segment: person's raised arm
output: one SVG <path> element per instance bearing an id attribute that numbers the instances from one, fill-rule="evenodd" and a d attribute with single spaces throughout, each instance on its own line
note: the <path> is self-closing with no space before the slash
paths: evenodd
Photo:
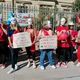
<path id="1" fill-rule="evenodd" d="M 4 33 L 7 35 L 7 30 L 3 27 L 3 23 L 1 23 L 1 27 Z"/>

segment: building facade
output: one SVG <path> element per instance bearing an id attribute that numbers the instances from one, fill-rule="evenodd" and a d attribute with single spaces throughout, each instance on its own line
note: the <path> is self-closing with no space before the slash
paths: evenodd
<path id="1" fill-rule="evenodd" d="M 72 10 L 72 6 L 75 1 L 76 0 L 57 0 L 59 3 L 59 5 L 57 5 L 58 9 L 62 11 L 66 11 L 70 12 Z"/>
<path id="2" fill-rule="evenodd" d="M 55 2 L 52 2 L 55 0 L 51 1 L 46 0 L 48 1 L 44 0 L 14 0 L 14 5 L 13 2 L 12 4 L 13 0 L 5 0 L 4 2 L 0 2 L 0 7 L 1 5 L 0 9 L 0 13 L 4 14 L 3 15 L 3 20 L 6 20 L 7 18 L 7 14 L 9 11 L 13 11 L 13 5 L 14 7 L 14 12 L 19 13 L 30 13 L 30 12 L 34 14 L 34 15 L 38 15 L 40 10 L 41 13 L 42 9 L 43 9 L 44 12 L 47 12 L 43 14 L 46 14 L 51 11 L 52 11 L 52 14 L 54 12 Z M 63 11 L 67 12 L 71 12 L 72 6 L 72 5 L 74 2 L 74 0 L 57 0 L 58 2 L 58 3 L 57 7 L 58 11 L 62 11 L 63 13 Z M 48 10 L 51 9 L 50 11 Z"/>

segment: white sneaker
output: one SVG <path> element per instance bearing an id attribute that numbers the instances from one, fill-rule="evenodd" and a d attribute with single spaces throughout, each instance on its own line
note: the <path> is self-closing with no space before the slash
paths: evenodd
<path id="1" fill-rule="evenodd" d="M 29 68 L 30 67 L 30 63 L 29 61 L 26 67 Z"/>
<path id="2" fill-rule="evenodd" d="M 18 68 L 18 65 L 15 65 L 15 70 L 19 69 Z"/>
<path id="3" fill-rule="evenodd" d="M 53 69 L 55 69 L 57 68 L 53 65 L 49 66 Z"/>
<path id="4" fill-rule="evenodd" d="M 61 67 L 68 68 L 67 64 L 63 62 L 62 61 Z"/>
<path id="5" fill-rule="evenodd" d="M 4 64 L 2 67 L 1 65 L 1 69 L 5 69 L 5 68 Z"/>
<path id="6" fill-rule="evenodd" d="M 9 74 L 15 71 L 16 70 L 12 68 L 6 73 Z"/>
<path id="7" fill-rule="evenodd" d="M 43 70 L 44 70 L 44 66 L 40 66 L 40 69 Z"/>
<path id="8" fill-rule="evenodd" d="M 78 62 L 76 66 L 79 67 L 80 67 L 80 62 Z"/>
<path id="9" fill-rule="evenodd" d="M 59 61 L 56 65 L 57 68 L 59 68 L 61 63 Z"/>
<path id="10" fill-rule="evenodd" d="M 32 67 L 33 67 L 34 70 L 36 68 L 36 64 L 34 62 Z"/>

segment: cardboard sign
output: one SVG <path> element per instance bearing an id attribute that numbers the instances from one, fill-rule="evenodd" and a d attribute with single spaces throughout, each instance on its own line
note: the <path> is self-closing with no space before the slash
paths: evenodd
<path id="1" fill-rule="evenodd" d="M 27 47 L 31 46 L 32 43 L 31 42 L 30 34 L 27 32 L 22 32 L 20 33 L 14 34 L 13 37 L 13 48 L 18 48 Z"/>
<path id="2" fill-rule="evenodd" d="M 16 19 L 18 23 L 19 26 L 22 27 L 27 27 L 28 25 L 28 19 L 32 17 L 33 15 L 30 13 L 17 13 L 16 15 Z"/>
<path id="3" fill-rule="evenodd" d="M 57 47 L 57 36 L 55 35 L 53 36 L 47 36 L 43 38 L 40 39 L 39 44 L 39 49 L 56 49 Z"/>

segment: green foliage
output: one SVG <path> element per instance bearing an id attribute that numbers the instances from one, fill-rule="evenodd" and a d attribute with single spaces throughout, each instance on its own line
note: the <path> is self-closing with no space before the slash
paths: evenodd
<path id="1" fill-rule="evenodd" d="M 75 0 L 75 3 L 73 5 L 73 11 L 78 11 L 76 12 L 80 11 L 80 0 Z"/>
<path id="2" fill-rule="evenodd" d="M 6 0 L 0 0 L 0 2 L 4 2 Z"/>

